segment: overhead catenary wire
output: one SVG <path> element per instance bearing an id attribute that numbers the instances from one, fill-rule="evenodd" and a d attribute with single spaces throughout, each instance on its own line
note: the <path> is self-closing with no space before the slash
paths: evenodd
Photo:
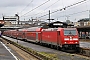
<path id="1" fill-rule="evenodd" d="M 46 10 L 55 4 L 59 1 L 61 0 L 58 0 L 52 4 L 46 8 L 45 7 L 44 11 L 34 14 L 33 15 L 36 15 L 44 13 Z M 31 16 L 31 15 L 27 15 L 30 16 Z"/>
<path id="2" fill-rule="evenodd" d="M 65 13 L 67 12 L 64 12 L 65 14 L 61 16 L 58 17 L 65 17 L 69 16 L 69 18 L 71 14 L 72 15 L 83 13 L 88 11 L 90 9 L 87 9 L 87 5 L 86 5 L 86 9 L 84 8 L 86 10 L 81 11 L 68 14 Z M 78 10 L 77 6 L 78 7 L 82 6 L 81 5 L 87 4 L 88 1 L 89 4 L 90 0 L 87 0 L 87 2 L 85 2 L 81 4 L 74 6 L 68 9 L 69 12 L 72 8 L 73 9 L 77 8 Z M 80 5 L 81 6 L 79 6 L 79 5 Z"/>
<path id="3" fill-rule="evenodd" d="M 64 17 L 77 14 L 85 12 L 90 11 L 90 10 L 86 10 L 82 11 L 70 14 L 61 16 L 59 17 Z"/>
<path id="4" fill-rule="evenodd" d="M 19 14 L 23 12 L 33 1 L 34 0 L 32 0 L 29 2 L 30 3 L 26 5 L 26 6 Z"/>
<path id="5" fill-rule="evenodd" d="M 90 11 L 87 7 L 87 3 L 88 1 L 89 4 L 90 0 L 87 0 L 87 2 L 85 2 L 86 4 L 86 10 L 84 7 L 85 10 L 77 12 L 72 13 L 70 14 L 59 16 L 60 17 L 65 17 L 69 16 L 69 17 L 73 15 L 82 13 L 87 12 L 89 12 Z M 74 6 L 73 8 L 75 8 Z M 72 9 L 71 7 L 70 9 Z"/>
<path id="6" fill-rule="evenodd" d="M 83 0 L 83 1 L 78 2 L 71 5 L 65 7 L 61 9 L 56 10 L 50 13 L 51 14 L 52 14 L 59 11 L 66 10 L 68 8 L 76 5 L 86 1 L 87 0 Z M 50 14 L 46 14 L 45 15 L 38 17 L 40 18 L 48 15 Z"/>
<path id="7" fill-rule="evenodd" d="M 47 0 L 47 1 L 43 3 L 31 10 L 22 15 L 23 16 L 31 12 L 45 4 L 51 0 Z"/>
<path id="8" fill-rule="evenodd" d="M 55 4 L 59 1 L 61 0 L 58 0 L 52 4 L 45 9 L 44 12 L 46 10 Z"/>
<path id="9" fill-rule="evenodd" d="M 63 8 L 50 13 L 51 14 L 59 11 L 66 10 L 66 8 L 68 8 L 72 6 L 76 5 L 85 1 L 87 0 L 84 0 L 76 3 Z"/>

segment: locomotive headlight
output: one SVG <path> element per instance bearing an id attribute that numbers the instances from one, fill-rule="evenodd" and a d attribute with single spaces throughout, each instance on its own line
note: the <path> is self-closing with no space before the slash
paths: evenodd
<path id="1" fill-rule="evenodd" d="M 66 41 L 65 44 L 67 43 Z"/>
<path id="2" fill-rule="evenodd" d="M 69 38 L 64 38 L 64 40 L 69 40 Z"/>
<path id="3" fill-rule="evenodd" d="M 79 42 L 74 42 L 77 43 Z"/>
<path id="4" fill-rule="evenodd" d="M 73 38 L 73 40 L 78 40 L 78 38 Z"/>

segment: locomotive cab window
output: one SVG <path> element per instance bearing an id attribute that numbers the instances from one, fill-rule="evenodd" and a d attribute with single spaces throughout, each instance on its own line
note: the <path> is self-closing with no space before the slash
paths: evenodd
<path id="1" fill-rule="evenodd" d="M 64 35 L 76 35 L 76 30 L 64 30 Z"/>

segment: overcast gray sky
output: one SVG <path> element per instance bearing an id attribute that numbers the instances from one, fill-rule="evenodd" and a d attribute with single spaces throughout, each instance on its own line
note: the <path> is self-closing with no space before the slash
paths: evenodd
<path id="1" fill-rule="evenodd" d="M 3 15 L 6 16 L 14 16 L 17 12 L 19 14 L 20 18 L 20 20 L 28 20 L 32 18 L 30 17 L 36 18 L 36 17 L 39 19 L 40 19 L 40 18 L 38 18 L 39 16 L 40 17 L 44 15 L 49 13 L 49 9 L 51 13 L 52 12 L 56 10 L 61 9 L 66 6 L 68 6 L 78 2 L 82 1 L 84 0 L 0 0 L 0 18 L 1 20 Z M 51 18 L 56 19 L 54 20 L 65 21 L 67 19 L 71 20 L 72 21 L 76 21 L 82 18 L 88 18 L 89 16 L 89 11 L 88 11 L 85 10 L 90 10 L 90 0 L 86 0 L 86 2 L 83 2 L 81 3 L 66 9 L 66 10 L 59 11 L 55 13 L 51 14 Z M 48 15 L 41 18 L 42 19 L 40 20 L 44 19 L 42 20 L 47 19 L 48 19 Z M 87 11 L 86 12 L 81 12 L 83 11 Z M 65 17 L 66 14 L 67 17 Z M 79 12 L 81 13 L 76 13 Z M 46 4 L 43 4 L 44 3 Z M 42 4 L 44 5 L 41 5 Z"/>

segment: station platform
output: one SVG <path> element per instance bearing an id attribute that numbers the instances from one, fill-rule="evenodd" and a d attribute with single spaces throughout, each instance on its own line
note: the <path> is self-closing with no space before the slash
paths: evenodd
<path id="1" fill-rule="evenodd" d="M 8 47 L 0 41 L 0 60 L 18 60 L 16 56 L 12 53 Z"/>

